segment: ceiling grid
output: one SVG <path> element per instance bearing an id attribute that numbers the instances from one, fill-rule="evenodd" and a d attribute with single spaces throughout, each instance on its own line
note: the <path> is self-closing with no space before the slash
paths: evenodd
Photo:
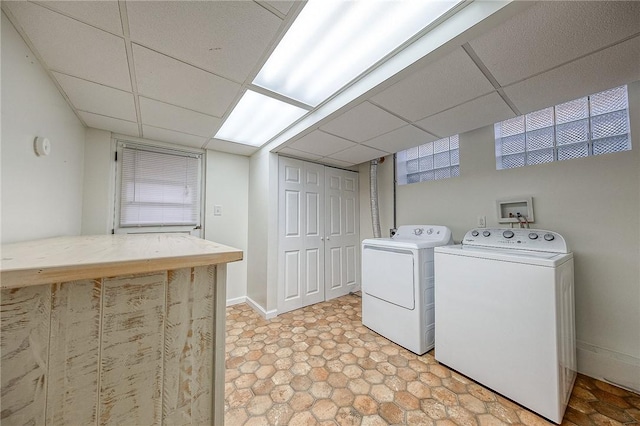
<path id="1" fill-rule="evenodd" d="M 132 44 L 130 39 L 129 24 L 126 7 L 124 0 L 118 0 L 118 4 L 125 45 L 128 66 L 135 106 L 138 129 L 138 135 L 135 136 L 143 137 L 144 133 L 143 132 L 142 120 L 137 83 L 133 58 Z"/>
<path id="2" fill-rule="evenodd" d="M 540 1 L 525 5 L 506 1 L 477 23 L 411 65 L 346 102 L 334 102 L 340 91 L 271 140 L 269 150 L 292 156 L 346 167 L 456 133 L 466 131 L 530 111 L 640 79 L 640 2 L 629 1 L 555 2 Z M 215 134 L 248 89 L 308 110 L 310 107 L 254 85 L 253 81 L 306 4 L 296 1 L 201 2 L 143 1 L 93 2 L 89 1 L 2 1 L 2 9 L 83 125 L 132 136 L 247 155 L 260 149 L 214 138 Z M 469 9 L 490 7 L 484 2 L 466 1 L 445 20 L 429 30 L 435 33 Z M 307 119 L 323 105 L 343 103 L 314 121 Z M 361 82 L 346 85 L 346 92 Z"/>

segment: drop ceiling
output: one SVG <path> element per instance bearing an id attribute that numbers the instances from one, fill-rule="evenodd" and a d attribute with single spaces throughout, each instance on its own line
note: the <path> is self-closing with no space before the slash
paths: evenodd
<path id="1" fill-rule="evenodd" d="M 136 137 L 247 155 L 259 149 L 212 138 L 304 4 L 292 1 L 46 1 L 40 2 L 2 1 L 2 8 L 85 126 Z M 640 79 L 640 2 L 574 1 L 542 1 L 529 3 L 515 2 L 393 77 L 271 149 L 276 152 L 333 165 L 347 167 L 449 135 L 464 132 L 517 115 Z"/>

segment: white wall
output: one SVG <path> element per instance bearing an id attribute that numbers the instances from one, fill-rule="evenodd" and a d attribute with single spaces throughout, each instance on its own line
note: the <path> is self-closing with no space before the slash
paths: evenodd
<path id="1" fill-rule="evenodd" d="M 248 219 L 249 157 L 207 150 L 205 182 L 206 194 L 205 199 L 204 238 L 216 242 L 243 250 L 244 260 L 229 264 L 227 271 L 227 304 L 243 302 L 247 294 L 247 269 Z M 110 233 L 113 225 L 115 175 L 114 146 L 111 132 L 89 128 L 86 133 L 82 233 L 86 235 Z M 214 205 L 221 205 L 224 213 L 220 216 L 214 215 Z M 154 140 L 147 143 L 158 144 Z M 171 144 L 162 143 L 163 147 Z M 132 139 L 144 142 L 143 139 Z"/>
<path id="2" fill-rule="evenodd" d="M 82 221 L 82 235 L 96 235 L 110 233 L 113 225 L 113 198 L 115 182 L 114 171 L 114 158 L 112 150 L 111 132 L 91 128 L 87 128 L 85 134 L 85 158 Z"/>
<path id="3" fill-rule="evenodd" d="M 535 223 L 532 227 L 554 230 L 565 236 L 575 256 L 575 279 L 576 321 L 578 345 L 578 367 L 581 372 L 596 377 L 605 378 L 630 386 L 640 387 L 640 120 L 640 82 L 629 85 L 630 115 L 633 151 L 508 170 L 496 170 L 493 125 L 460 135 L 461 176 L 457 178 L 399 186 L 397 193 L 397 225 L 419 223 L 442 224 L 451 227 L 456 241 L 460 241 L 466 231 L 476 226 L 477 215 L 486 215 L 488 226 L 498 226 L 495 202 L 499 199 L 521 196 L 533 196 Z M 361 208 L 362 216 L 370 214 L 368 204 L 362 203 Z M 382 206 L 392 201 L 387 197 L 381 200 Z M 369 196 L 363 193 L 360 200 Z"/>
<path id="4" fill-rule="evenodd" d="M 277 207 L 278 185 L 277 181 L 278 161 L 277 155 L 263 149 L 252 155 L 250 159 L 249 186 L 249 244 L 247 254 L 248 261 L 247 290 L 248 301 L 266 317 L 275 315 L 277 308 Z"/>
<path id="5" fill-rule="evenodd" d="M 62 235 L 75 235 L 80 234 L 82 207 L 84 128 L 42 67 L 2 12 L 1 33 L 1 91 L 2 95 L 1 166 L 2 219 L 1 236 L 2 244 Z M 51 142 L 51 155 L 37 158 L 33 149 L 33 141 L 36 136 L 48 137 Z"/>
<path id="6" fill-rule="evenodd" d="M 249 206 L 248 199 L 249 195 L 249 158 L 237 155 L 208 150 L 206 168 L 206 204 L 205 239 L 237 248 L 243 250 L 245 255 L 243 261 L 230 263 L 227 268 L 227 304 L 244 302 L 247 292 L 247 261 Z M 214 205 L 222 206 L 222 216 L 214 216 Z"/>

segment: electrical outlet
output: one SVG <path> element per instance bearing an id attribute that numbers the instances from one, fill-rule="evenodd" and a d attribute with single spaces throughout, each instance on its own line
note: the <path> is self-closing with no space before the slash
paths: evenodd
<path id="1" fill-rule="evenodd" d="M 220 205 L 214 205 L 214 216 L 222 216 L 222 206 Z"/>
<path id="2" fill-rule="evenodd" d="M 486 227 L 486 216 L 478 216 L 477 219 L 477 227 L 484 228 Z"/>

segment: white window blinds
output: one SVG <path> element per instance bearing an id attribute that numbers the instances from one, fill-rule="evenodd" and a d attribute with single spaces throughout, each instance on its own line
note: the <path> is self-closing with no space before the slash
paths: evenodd
<path id="1" fill-rule="evenodd" d="M 187 225 L 199 226 L 201 209 L 201 160 L 198 154 L 158 151 L 148 148 L 124 146 L 122 150 L 121 168 L 120 215 L 120 227 Z"/>
<path id="2" fill-rule="evenodd" d="M 631 143 L 629 125 L 627 87 L 622 86 L 589 96 L 537 111 L 495 124 L 496 169 L 504 169 L 616 152 L 631 150 Z"/>

